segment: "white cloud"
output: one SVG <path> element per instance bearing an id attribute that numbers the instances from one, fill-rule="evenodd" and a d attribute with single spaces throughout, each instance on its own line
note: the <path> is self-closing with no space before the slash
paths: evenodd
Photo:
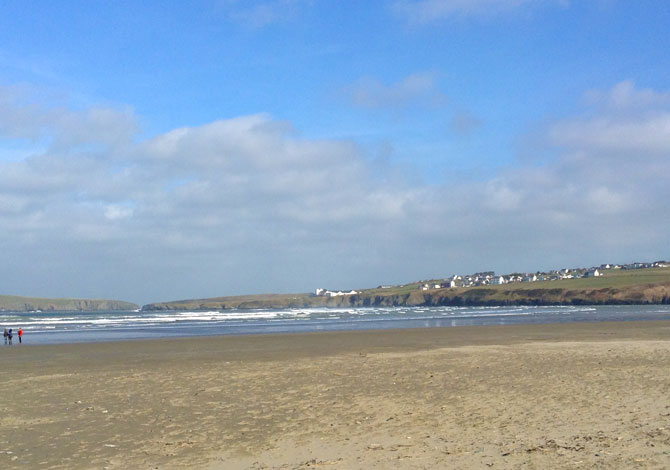
<path id="1" fill-rule="evenodd" d="M 483 121 L 467 111 L 457 111 L 452 117 L 449 123 L 450 130 L 455 133 L 462 136 L 466 136 L 471 134 L 483 125 Z"/>
<path id="2" fill-rule="evenodd" d="M 104 214 L 107 219 L 111 220 L 115 220 L 127 218 L 132 216 L 134 211 L 132 207 L 123 206 L 118 204 L 108 204 L 105 208 Z"/>
<path id="3" fill-rule="evenodd" d="M 581 119 L 568 121 L 557 124 L 551 131 L 551 137 L 556 144 L 571 147 L 578 147 L 587 149 L 608 150 L 616 154 L 628 154 L 632 151 L 639 150 L 649 154 L 664 156 L 670 151 L 670 112 L 665 112 L 642 117 L 634 116 L 604 116 L 593 119 Z"/>
<path id="4" fill-rule="evenodd" d="M 619 192 L 606 187 L 600 186 L 589 190 L 586 194 L 585 201 L 593 206 L 593 209 L 598 212 L 615 214 L 623 212 L 631 206 L 631 200 Z"/>
<path id="5" fill-rule="evenodd" d="M 670 108 L 670 92 L 660 92 L 650 89 L 641 89 L 636 86 L 633 80 L 626 80 L 615 85 L 609 90 L 604 91 L 600 90 L 591 90 L 585 93 L 585 100 L 588 104 L 603 106 L 612 110 L 626 110 L 630 111 L 640 109 L 645 110 L 654 109 L 660 107 Z"/>
<path id="6" fill-rule="evenodd" d="M 520 208 L 524 198 L 522 191 L 509 186 L 504 181 L 498 180 L 499 181 L 494 180 L 487 184 L 485 193 L 483 193 L 485 205 L 494 211 L 501 211 L 506 212 L 515 211 Z"/>
<path id="7" fill-rule="evenodd" d="M 666 162 L 670 149 L 670 93 L 645 89 L 637 90 L 631 82 L 622 82 L 605 91 L 591 91 L 585 94 L 586 101 L 592 105 L 580 116 L 557 122 L 548 130 L 548 137 L 553 144 L 567 150 L 573 155 L 572 159 L 585 159 L 602 163 L 606 161 L 620 165 L 632 160 L 639 168 L 647 168 L 655 162 Z"/>
<path id="8" fill-rule="evenodd" d="M 445 104 L 446 96 L 439 91 L 434 74 L 429 73 L 414 73 L 397 82 L 387 85 L 372 77 L 364 77 L 348 87 L 344 91 L 350 102 L 357 107 L 372 109 L 380 109 L 389 108 L 402 109 L 413 106 L 430 107 L 439 107 Z"/>
<path id="9" fill-rule="evenodd" d="M 607 222 L 612 230 L 617 231 L 616 224 L 639 219 L 642 214 L 659 213 L 667 210 L 670 186 L 662 183 L 663 175 L 670 174 L 670 104 L 665 93 L 648 90 L 637 90 L 627 81 L 606 91 L 598 92 L 600 99 L 593 108 L 586 109 L 583 115 L 555 122 L 547 129 L 545 141 L 548 149 L 558 154 L 555 160 L 543 166 L 522 171 L 514 170 L 499 178 L 506 184 L 531 195 L 523 204 L 538 205 L 546 209 L 561 206 L 563 212 L 568 211 L 584 220 Z M 658 220 L 648 219 L 644 224 L 650 231 L 657 232 Z M 617 103 L 615 110 L 609 106 L 599 107 L 603 103 Z"/>
<path id="10" fill-rule="evenodd" d="M 0 161 L 0 243 L 9 260 L 0 269 L 5 290 L 20 285 L 50 285 L 62 295 L 83 295 L 105 286 L 111 296 L 148 301 L 258 291 L 307 291 L 316 284 L 354 287 L 404 281 L 470 269 L 528 269 L 652 256 L 664 257 L 668 244 L 670 199 L 667 109 L 663 92 L 650 90 L 631 112 L 594 104 L 582 114 L 553 123 L 543 135 L 546 150 L 557 156 L 547 163 L 508 168 L 487 181 L 462 181 L 456 186 L 425 185 L 399 176 L 392 168 L 380 177 L 383 168 L 369 166 L 367 157 L 353 141 L 304 139 L 289 123 L 261 114 L 217 121 L 201 126 L 180 128 L 135 144 L 130 137 L 136 119 L 126 111 L 58 110 L 37 107 L 30 109 L 34 119 L 11 122 L 12 135 L 28 135 L 36 130 L 61 145 L 40 147 L 17 162 Z M 618 87 L 601 93 L 603 100 L 617 100 Z M 3 110 L 11 115 L 26 106 L 6 103 Z M 50 265 L 59 272 L 69 268 L 72 278 L 51 275 Z M 78 291 L 65 291 L 79 278 Z M 7 266 L 23 266 L 24 275 Z M 635 87 L 627 95 L 641 96 Z M 71 123 L 82 123 L 83 132 Z"/>
<path id="11" fill-rule="evenodd" d="M 54 150 L 69 149 L 78 145 L 101 145 L 112 147 L 127 145 L 139 129 L 137 120 L 131 108 L 120 109 L 105 107 L 94 107 L 84 110 L 75 110 L 63 108 L 48 107 L 21 100 L 26 91 L 8 87 L 0 92 L 0 137 L 19 139 L 28 139 L 36 141 L 45 137 Z"/>

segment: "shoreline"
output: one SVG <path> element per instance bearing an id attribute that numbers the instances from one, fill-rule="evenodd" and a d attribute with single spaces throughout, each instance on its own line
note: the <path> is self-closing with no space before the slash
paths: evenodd
<path id="1" fill-rule="evenodd" d="M 496 468 L 661 468 L 670 466 L 670 367 L 670 320 L 516 325 L 206 337 L 24 346 L 0 349 L 8 373 L 0 386 L 0 462 L 6 468 L 178 468 L 275 469 Z"/>
<path id="2" fill-rule="evenodd" d="M 534 325 L 572 323 L 641 322 L 670 320 L 670 306 L 641 306 L 634 308 L 623 306 L 596 307 L 570 307 L 565 310 L 541 307 L 512 310 L 490 308 L 432 309 L 410 309 L 406 314 L 390 315 L 373 308 L 367 314 L 362 311 L 355 315 L 340 311 L 334 316 L 321 309 L 307 312 L 251 312 L 249 321 L 243 321 L 247 312 L 231 315 L 221 312 L 208 312 L 201 314 L 190 312 L 173 316 L 165 313 L 154 313 L 146 317 L 140 313 L 98 318 L 94 312 L 87 312 L 83 319 L 71 318 L 13 318 L 10 326 L 22 325 L 27 334 L 26 338 L 27 344 L 87 344 L 122 341 L 140 341 L 152 339 L 201 338 L 212 336 L 240 336 L 300 334 L 314 332 L 327 332 L 406 330 L 432 328 L 462 328 L 467 326 Z M 61 328 L 43 329 L 39 326 L 51 321 L 62 323 Z M 96 324 L 109 321 L 116 323 L 116 327 L 101 327 Z M 67 324 L 69 320 L 73 321 L 72 325 Z"/>
<path id="3" fill-rule="evenodd" d="M 99 349 L 101 353 L 113 353 L 131 356 L 139 352 L 155 351 L 160 354 L 181 351 L 204 351 L 214 348 L 217 352 L 231 354 L 239 360 L 258 359 L 265 354 L 282 353 L 281 360 L 291 354 L 308 356 L 350 353 L 355 350 L 378 351 L 394 350 L 408 351 L 475 346 L 500 346 L 538 342 L 584 342 L 618 340 L 670 340 L 670 320 L 587 321 L 523 324 L 450 326 L 374 329 L 363 329 L 273 333 L 251 333 L 120 339 L 84 342 L 32 344 L 26 340 L 22 345 L 17 342 L 0 350 L 17 351 L 15 359 L 27 362 L 37 357 L 29 353 L 21 354 L 18 350 L 31 349 L 48 350 L 47 354 L 86 354 L 86 348 Z"/>
<path id="4" fill-rule="evenodd" d="M 545 332 L 542 337 L 549 341 L 560 341 L 562 336 L 568 334 L 587 340 L 593 340 L 599 338 L 598 330 L 603 329 L 611 334 L 618 334 L 610 331 L 615 325 L 627 325 L 634 330 L 646 331 L 650 327 L 657 326 L 662 328 L 666 325 L 670 326 L 670 319 L 636 320 L 614 320 L 584 321 L 580 320 L 557 322 L 517 323 L 494 325 L 468 325 L 390 328 L 376 329 L 340 329 L 298 332 L 281 332 L 202 334 L 158 337 L 154 338 L 136 338 L 108 339 L 51 343 L 30 343 L 29 339 L 20 346 L 16 339 L 13 346 L 28 347 L 63 347 L 85 345 L 126 343 L 135 344 L 146 342 L 216 341 L 223 338 L 260 338 L 258 340 L 286 338 L 288 342 L 315 335 L 333 336 L 344 335 L 361 335 L 372 340 L 371 344 L 375 344 L 377 339 L 387 336 L 400 338 L 400 345 L 412 340 L 438 347 L 452 347 L 456 345 L 467 346 L 467 341 L 474 341 L 480 344 L 497 344 L 495 343 L 483 343 L 484 338 L 490 339 L 492 334 L 499 329 L 510 333 L 500 341 L 510 341 L 509 338 L 516 337 L 520 341 L 535 329 L 544 330 L 551 329 L 551 333 Z M 448 338 L 453 342 L 441 344 L 431 342 L 438 337 Z M 457 329 L 453 335 L 446 331 Z M 460 333 L 466 333 L 463 337 Z M 527 337 L 532 340 L 532 336 Z"/>

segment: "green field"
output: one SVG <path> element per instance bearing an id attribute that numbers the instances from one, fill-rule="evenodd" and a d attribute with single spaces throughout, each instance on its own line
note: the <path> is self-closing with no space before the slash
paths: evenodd
<path id="1" fill-rule="evenodd" d="M 555 289 L 588 289 L 617 288 L 641 285 L 670 283 L 670 268 L 648 268 L 646 269 L 612 269 L 600 271 L 604 275 L 599 277 L 547 281 L 525 282 L 519 282 L 500 285 L 489 285 L 465 288 L 455 288 L 459 290 L 483 289 L 518 290 Z M 419 289 L 424 284 L 434 285 L 443 281 L 443 278 L 416 282 L 402 286 L 393 286 L 382 289 L 363 289 L 362 293 L 370 295 L 403 295 Z M 432 288 L 428 291 L 436 290 Z"/>
<path id="2" fill-rule="evenodd" d="M 516 289 L 559 288 L 570 289 L 581 288 L 579 289 L 588 288 L 594 289 L 605 288 L 618 288 L 637 285 L 658 284 L 670 282 L 670 268 L 650 268 L 646 269 L 633 269 L 629 270 L 617 269 L 604 270 L 600 272 L 604 275 L 600 277 L 561 280 L 553 281 L 540 281 L 529 283 L 519 283 L 507 284 L 499 286 L 487 286 L 487 288 Z"/>

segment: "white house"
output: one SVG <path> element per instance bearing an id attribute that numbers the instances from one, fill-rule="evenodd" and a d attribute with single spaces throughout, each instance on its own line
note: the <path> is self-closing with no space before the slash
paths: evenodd
<path id="1" fill-rule="evenodd" d="M 350 292 L 336 291 L 332 291 L 320 288 L 316 288 L 318 289 L 315 289 L 315 295 L 318 296 L 324 296 L 333 297 L 347 295 L 353 295 L 358 293 L 358 292 L 354 290 L 348 291 Z"/>
<path id="2" fill-rule="evenodd" d="M 496 276 L 491 279 L 490 283 L 494 285 L 498 285 L 505 284 L 506 282 L 503 276 Z"/>
<path id="3" fill-rule="evenodd" d="M 599 277 L 603 275 L 596 269 L 594 270 L 590 270 L 585 273 L 584 277 Z"/>

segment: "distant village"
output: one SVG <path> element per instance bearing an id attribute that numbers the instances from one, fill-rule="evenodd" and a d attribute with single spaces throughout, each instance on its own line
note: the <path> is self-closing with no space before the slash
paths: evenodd
<path id="1" fill-rule="evenodd" d="M 648 263 L 610 264 L 604 264 L 597 267 L 583 268 L 567 268 L 546 272 L 526 273 L 516 273 L 497 275 L 492 271 L 463 275 L 456 274 L 439 282 L 418 282 L 418 289 L 423 290 L 450 288 L 464 288 L 491 285 L 498 285 L 514 283 L 524 283 L 542 281 L 552 281 L 596 277 L 600 277 L 608 270 L 625 270 L 670 267 L 670 261 L 657 261 Z M 313 295 L 332 297 L 359 294 L 357 290 L 341 291 L 343 290 L 333 291 L 321 288 L 316 288 Z M 388 286 L 380 285 L 377 289 L 388 289 L 394 287 L 405 287 L 403 286 Z"/>

